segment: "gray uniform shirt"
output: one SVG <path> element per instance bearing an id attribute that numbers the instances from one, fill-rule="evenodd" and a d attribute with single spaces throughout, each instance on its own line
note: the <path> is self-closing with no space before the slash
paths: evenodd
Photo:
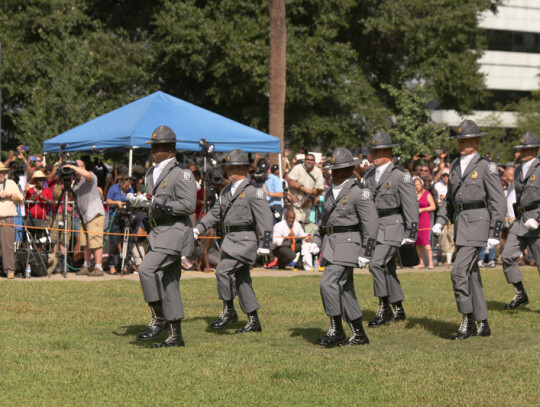
<path id="1" fill-rule="evenodd" d="M 374 198 L 375 205 L 378 211 L 382 211 L 396 209 L 400 213 L 380 217 L 377 238 L 378 243 L 394 246 L 400 246 L 404 237 L 414 240 L 416 240 L 418 230 L 419 214 L 419 204 L 413 184 L 411 175 L 400 167 L 390 163 L 381 176 L 378 183 L 375 179 L 376 168 L 370 169 L 366 174 L 364 179 L 366 187 L 370 189 Z"/>
<path id="2" fill-rule="evenodd" d="M 378 227 L 378 219 L 377 214 L 370 190 L 359 185 L 351 178 L 345 184 L 335 200 L 331 188 L 326 192 L 324 200 L 324 217 L 328 216 L 327 220 L 323 222 L 312 239 L 321 249 L 322 258 L 333 264 L 354 267 L 358 265 L 358 257 L 372 258 Z M 360 225 L 360 231 L 353 231 L 338 233 L 323 233 L 325 226 L 353 226 Z"/>
<path id="3" fill-rule="evenodd" d="M 193 251 L 194 246 L 192 226 L 189 216 L 195 211 L 197 187 L 193 175 L 189 170 L 180 168 L 175 158 L 174 159 L 167 164 L 154 185 L 153 178 L 153 166 L 148 172 L 146 176 L 147 193 L 151 194 L 155 197 L 152 206 L 148 211 L 149 219 L 155 219 L 158 226 L 151 230 L 148 237 L 149 245 L 152 250 L 170 254 L 181 254 L 188 257 Z"/>
<path id="4" fill-rule="evenodd" d="M 523 166 L 521 165 L 516 168 L 514 175 L 514 183 L 516 194 L 516 206 L 518 209 L 515 213 L 516 218 L 511 227 L 510 231 L 518 236 L 529 237 L 535 237 L 540 236 L 540 228 L 534 231 L 529 230 L 525 225 L 526 221 L 531 218 L 536 219 L 540 224 L 540 208 L 525 210 L 528 206 L 535 206 L 540 203 L 540 159 L 536 158 L 531 164 L 527 173 L 524 178 L 522 176 Z"/>
<path id="5" fill-rule="evenodd" d="M 462 174 L 459 158 L 454 161 L 451 166 L 448 192 L 439 209 L 438 216 L 436 222 L 444 226 L 450 218 L 454 220 L 454 237 L 456 246 L 483 247 L 489 238 L 500 239 L 504 218 L 506 214 L 506 200 L 496 164 L 482 157 L 477 152 Z M 475 203 L 484 203 L 486 207 L 466 210 L 461 210 L 460 206 Z"/>
<path id="6" fill-rule="evenodd" d="M 250 184 L 247 177 L 239 184 L 233 196 L 231 196 L 231 185 L 226 186 L 221 193 L 219 199 L 208 213 L 201 220 L 196 227 L 202 234 L 217 222 L 221 221 L 224 228 L 231 227 L 245 227 L 256 226 L 261 236 L 261 240 L 256 232 L 251 230 L 226 233 L 223 239 L 222 251 L 234 258 L 246 263 L 253 263 L 257 257 L 257 247 L 271 249 L 273 223 L 273 217 L 263 189 Z"/>

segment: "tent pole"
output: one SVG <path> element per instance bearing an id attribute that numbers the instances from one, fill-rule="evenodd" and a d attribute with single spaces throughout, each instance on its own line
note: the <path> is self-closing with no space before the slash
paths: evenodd
<path id="1" fill-rule="evenodd" d="M 283 178 L 282 159 L 282 154 L 281 152 L 278 154 L 279 176 L 283 183 Z M 285 197 L 281 198 L 281 205 L 283 209 L 284 207 Z"/>
<path id="2" fill-rule="evenodd" d="M 132 170 L 133 152 L 133 147 L 131 147 L 129 151 L 129 163 L 128 174 L 130 178 L 132 175 Z"/>

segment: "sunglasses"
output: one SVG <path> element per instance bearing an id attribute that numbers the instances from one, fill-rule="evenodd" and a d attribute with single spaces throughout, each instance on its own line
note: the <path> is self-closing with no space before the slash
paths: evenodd
<path id="1" fill-rule="evenodd" d="M 305 161 L 314 161 L 314 159 L 312 159 L 306 158 Z"/>

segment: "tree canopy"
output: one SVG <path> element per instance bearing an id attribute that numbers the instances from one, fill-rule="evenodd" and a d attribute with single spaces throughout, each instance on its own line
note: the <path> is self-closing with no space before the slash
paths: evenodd
<path id="1" fill-rule="evenodd" d="M 31 143 L 35 148 L 41 148 L 42 141 L 159 89 L 180 98 L 264 131 L 268 131 L 269 18 L 267 1 L 237 0 L 163 0 L 151 2 L 139 0 L 4 0 L 0 5 L 0 39 L 2 43 L 3 139 L 14 145 L 19 142 Z M 476 61 L 484 41 L 476 20 L 481 11 L 495 8 L 499 0 L 473 0 L 466 2 L 447 0 L 288 0 L 286 4 L 287 26 L 287 88 L 285 118 L 285 137 L 293 147 L 318 145 L 323 150 L 339 146 L 354 147 L 364 144 L 378 130 L 391 130 L 402 141 L 412 140 L 425 146 L 432 146 L 428 133 L 435 131 L 422 104 L 437 98 L 443 107 L 468 113 L 482 97 L 486 86 Z M 414 132 L 412 120 L 421 120 Z"/>

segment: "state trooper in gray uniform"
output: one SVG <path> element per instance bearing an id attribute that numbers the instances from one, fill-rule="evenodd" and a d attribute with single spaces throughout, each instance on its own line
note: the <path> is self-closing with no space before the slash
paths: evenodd
<path id="1" fill-rule="evenodd" d="M 377 243 L 372 260 L 368 266 L 373 277 L 374 294 L 379 298 L 379 306 L 374 318 L 367 326 L 371 328 L 379 327 L 392 321 L 404 320 L 406 316 L 402 303 L 404 296 L 396 271 L 396 265 L 394 255 L 397 249 L 402 245 L 413 244 L 416 240 L 419 221 L 419 206 L 411 175 L 402 168 L 392 163 L 392 148 L 399 145 L 392 143 L 391 137 L 385 132 L 378 132 L 372 137 L 372 154 L 375 167 L 369 170 L 365 175 L 364 180 L 366 187 L 371 190 L 379 218 L 379 228 L 377 236 Z"/>
<path id="2" fill-rule="evenodd" d="M 221 234 L 223 241 L 221 248 L 221 259 L 216 269 L 217 288 L 219 297 L 223 302 L 223 309 L 217 320 L 211 323 L 212 328 L 221 329 L 238 320 L 233 301 L 237 294 L 242 311 L 248 315 L 248 322 L 242 329 L 238 329 L 235 333 L 258 332 L 262 330 L 257 311 L 260 307 L 253 289 L 250 273 L 250 267 L 255 261 L 257 257 L 269 255 L 271 246 L 273 225 L 273 216 L 266 199 L 263 189 L 252 184 L 247 176 L 249 169 L 249 162 L 247 153 L 239 149 L 234 149 L 226 156 L 227 175 L 231 183 L 222 190 L 219 199 L 208 213 L 200 221 L 193 230 L 195 239 L 216 223 L 221 222 Z M 257 230 L 262 236 L 258 236 Z"/>
<path id="3" fill-rule="evenodd" d="M 475 121 L 464 120 L 457 129 L 458 135 L 450 138 L 456 138 L 461 156 L 451 164 L 448 192 L 439 209 L 436 223 L 431 230 L 436 235 L 440 235 L 442 229 L 449 219 L 453 219 L 456 251 L 456 257 L 451 272 L 454 294 L 459 312 L 464 316 L 457 333 L 451 340 L 463 340 L 473 335 L 480 336 L 489 336 L 491 332 L 488 322 L 488 315 L 479 268 L 477 263 L 478 255 L 483 246 L 490 250 L 499 244 L 503 222 L 506 212 L 506 201 L 496 164 L 478 155 L 479 137 L 488 133 L 481 132 Z M 477 328 L 475 321 L 479 321 Z"/>
<path id="4" fill-rule="evenodd" d="M 513 285 L 515 289 L 515 295 L 510 303 L 505 305 L 505 309 L 511 310 L 528 304 L 529 300 L 522 283 L 523 277 L 517 262 L 524 249 L 528 246 L 534 257 L 537 268 L 540 274 L 540 231 L 539 227 L 540 219 L 540 161 L 537 156 L 540 145 L 538 137 L 533 132 L 526 132 L 521 139 L 521 144 L 515 147 L 520 150 L 520 157 L 523 163 L 516 168 L 514 175 L 514 183 L 516 195 L 516 202 L 513 207 L 516 218 L 512 225 L 502 253 L 503 269 L 508 283 Z"/>
<path id="5" fill-rule="evenodd" d="M 148 225 L 151 229 L 148 233 L 149 249 L 139 268 L 139 276 L 145 300 L 149 304 L 152 314 L 151 321 L 146 331 L 137 336 L 139 340 L 150 340 L 156 338 L 169 328 L 169 335 L 163 343 L 154 347 L 184 346 L 181 328 L 181 321 L 184 317 L 183 305 L 179 287 L 179 282 L 181 275 L 181 255 L 189 256 L 193 250 L 192 226 L 189 216 L 195 211 L 197 187 L 192 173 L 188 169 L 183 169 L 176 159 L 176 136 L 168 126 L 160 126 L 152 133 L 152 140 L 146 143 L 152 144 L 152 160 L 155 164 L 148 172 L 145 179 L 148 195 L 130 195 L 127 200 L 132 206 L 148 208 Z"/>
<path id="6" fill-rule="evenodd" d="M 377 214 L 370 190 L 357 183 L 353 175 L 354 166 L 359 162 L 346 148 L 336 148 L 326 168 L 332 169 L 333 184 L 324 197 L 324 209 L 322 222 L 315 234 L 309 251 L 316 256 L 321 251 L 322 261 L 325 267 L 320 284 L 321 297 L 326 314 L 330 317 L 330 328 L 326 335 L 318 340 L 319 344 L 326 347 L 332 347 L 338 345 L 355 345 L 368 344 L 369 340 L 362 325 L 362 312 L 355 294 L 353 275 L 354 267 L 365 267 L 374 252 L 378 225 Z M 342 323 L 342 317 L 351 326 L 352 336 L 347 342 Z"/>

